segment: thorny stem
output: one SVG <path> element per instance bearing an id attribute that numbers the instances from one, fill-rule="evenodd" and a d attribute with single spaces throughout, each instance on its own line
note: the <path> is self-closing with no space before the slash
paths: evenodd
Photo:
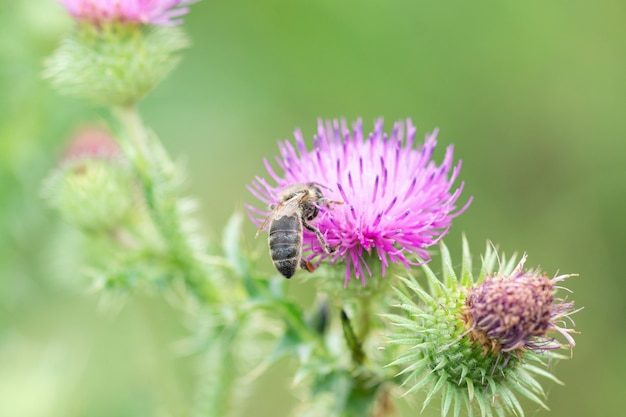
<path id="1" fill-rule="evenodd" d="M 171 263 L 182 272 L 186 284 L 199 300 L 208 304 L 213 304 L 219 301 L 216 289 L 209 283 L 207 267 L 197 257 L 182 227 L 182 220 L 177 209 L 179 196 L 176 189 L 173 164 L 155 137 L 144 127 L 136 108 L 132 105 L 115 108 L 114 113 L 122 128 L 124 141 L 122 145 L 132 164 L 139 180 L 146 206 L 156 229 L 161 236 Z M 363 374 L 366 357 L 361 344 L 368 336 L 371 329 L 371 301 L 368 296 L 358 308 L 359 332 L 355 333 L 347 316 L 343 313 L 344 336 L 352 355 L 355 379 L 346 403 L 339 415 L 348 417 L 360 415 L 362 401 L 372 404 L 382 381 L 367 372 Z M 303 340 L 314 345 L 316 354 L 322 356 L 329 355 L 324 339 L 284 302 L 276 302 L 274 306 L 266 305 L 269 310 L 277 308 L 286 325 L 299 333 Z M 376 417 L 381 417 L 388 414 L 386 407 L 375 411 Z M 255 292 L 246 287 L 249 297 Z M 221 353 L 229 353 L 228 348 Z M 225 360 L 227 356 L 220 359 Z"/>
<path id="2" fill-rule="evenodd" d="M 197 257 L 185 233 L 182 229 L 182 220 L 177 209 L 178 196 L 173 183 L 174 170 L 173 165 L 167 154 L 158 141 L 144 127 L 135 105 L 116 107 L 114 113 L 122 127 L 125 151 L 132 163 L 139 180 L 145 202 L 154 225 L 162 237 L 171 261 L 182 273 L 185 281 L 190 290 L 202 301 L 209 304 L 218 300 L 217 292 L 209 282 L 205 266 Z"/>

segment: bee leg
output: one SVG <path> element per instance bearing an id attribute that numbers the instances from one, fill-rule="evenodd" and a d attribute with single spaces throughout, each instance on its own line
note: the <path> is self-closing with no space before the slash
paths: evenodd
<path id="1" fill-rule="evenodd" d="M 301 268 L 307 270 L 308 272 L 312 272 L 315 270 L 315 266 L 310 262 L 304 259 L 301 259 L 300 264 Z"/>
<path id="2" fill-rule="evenodd" d="M 336 246 L 332 246 L 327 243 L 324 237 L 320 231 L 316 227 L 311 225 L 307 223 L 305 219 L 303 217 L 302 222 L 304 227 L 308 230 L 316 234 L 317 237 L 325 253 L 330 254 L 334 253 L 336 250 Z"/>
<path id="3" fill-rule="evenodd" d="M 330 209 L 332 209 L 332 205 L 335 204 L 335 205 L 339 205 L 343 204 L 343 201 L 339 201 L 329 200 L 325 198 L 319 200 L 319 203 L 325 206 Z"/>

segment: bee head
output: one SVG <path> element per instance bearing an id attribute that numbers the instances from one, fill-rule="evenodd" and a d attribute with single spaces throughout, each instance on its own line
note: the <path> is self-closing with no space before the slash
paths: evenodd
<path id="1" fill-rule="evenodd" d="M 308 184 L 307 185 L 307 196 L 303 199 L 302 206 L 302 214 L 304 218 L 308 221 L 315 219 L 319 213 L 319 205 L 323 203 L 325 199 L 319 184 L 313 182 Z"/>
<path id="2" fill-rule="evenodd" d="M 310 183 L 309 186 L 309 196 L 312 201 L 317 202 L 320 200 L 324 200 L 324 196 L 318 183 Z"/>

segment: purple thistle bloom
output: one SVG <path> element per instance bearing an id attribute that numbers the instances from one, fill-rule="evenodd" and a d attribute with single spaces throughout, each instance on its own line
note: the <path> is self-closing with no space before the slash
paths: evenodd
<path id="1" fill-rule="evenodd" d="M 66 7 L 67 11 L 77 20 L 98 23 L 115 21 L 122 22 L 130 22 L 142 24 L 150 24 L 168 26 L 177 25 L 182 23 L 182 19 L 175 19 L 189 12 L 187 7 L 180 7 L 194 2 L 198 0 L 57 0 Z"/>
<path id="2" fill-rule="evenodd" d="M 529 349 L 537 352 L 556 349 L 562 346 L 556 339 L 549 337 L 548 333 L 554 330 L 560 333 L 572 349 L 576 345 L 570 333 L 575 332 L 567 326 L 566 319 L 573 323 L 569 316 L 576 312 L 573 308 L 573 302 L 555 298 L 554 293 L 558 287 L 554 284 L 561 281 L 572 275 L 561 275 L 551 279 L 545 274 L 540 273 L 539 269 L 522 271 L 526 259 L 525 255 L 510 276 L 497 275 L 489 275 L 477 286 L 469 290 L 463 317 L 469 329 L 470 337 L 484 347 L 485 352 L 508 352 Z"/>
<path id="3" fill-rule="evenodd" d="M 330 257 L 331 264 L 339 260 L 346 262 L 345 286 L 353 273 L 365 286 L 365 275 L 372 275 L 363 253 L 374 254 L 381 260 L 383 276 L 390 263 L 399 263 L 407 267 L 421 264 L 412 258 L 416 256 L 426 262 L 430 259 L 426 248 L 438 242 L 450 227 L 452 218 L 464 211 L 472 200 L 455 212 L 457 202 L 464 184 L 453 190 L 453 184 L 459 173 L 461 162 L 453 166 L 453 147 L 448 145 L 442 165 L 437 166 L 431 159 L 436 143 L 437 130 L 427 136 L 424 143 L 414 148 L 416 129 L 409 118 L 405 123 L 397 121 L 390 136 L 383 132 L 383 120 L 375 122 L 374 131 L 364 138 L 361 119 L 356 122 L 352 131 L 347 127 L 345 120 L 328 122 L 319 121 L 312 151 L 307 149 L 300 130 L 295 131 L 295 146 L 289 141 L 279 142 L 280 156 L 275 159 L 284 174 L 279 175 L 265 158 L 265 166 L 276 185 L 270 185 L 263 177 L 258 177 L 248 189 L 266 205 L 278 204 L 278 196 L 284 188 L 293 184 L 315 182 L 321 184 L 325 199 L 343 202 L 320 208 L 320 214 L 313 222 L 330 244 L 337 247 L 333 254 L 326 254 L 314 234 L 305 229 L 303 240 L 303 258 L 309 261 L 316 258 L 318 263 Z M 269 213 L 268 209 L 261 210 L 249 206 L 249 215 L 258 227 Z"/>

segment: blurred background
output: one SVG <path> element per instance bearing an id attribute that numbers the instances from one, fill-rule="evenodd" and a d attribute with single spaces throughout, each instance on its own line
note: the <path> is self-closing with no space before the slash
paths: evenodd
<path id="1" fill-rule="evenodd" d="M 446 241 L 458 260 L 461 234 L 466 233 L 476 256 L 490 238 L 508 252 L 529 252 L 529 266 L 540 265 L 545 271 L 581 274 L 567 281 L 577 305 L 586 308 L 574 317 L 579 331 L 573 360 L 559 362 L 555 372 L 566 386 L 547 383 L 551 412 L 527 408 L 528 416 L 621 416 L 626 385 L 626 282 L 624 275 L 626 217 L 626 4 L 622 1 L 459 1 L 270 0 L 262 2 L 205 0 L 194 5 L 184 24 L 194 42 L 176 71 L 141 103 L 142 114 L 172 154 L 186 161 L 190 192 L 202 202 L 201 219 L 209 236 L 217 240 L 229 214 L 254 200 L 245 188 L 255 175 L 266 175 L 261 158 L 275 156 L 279 139 L 291 138 L 294 128 L 301 127 L 310 145 L 317 118 L 345 117 L 350 122 L 361 116 L 367 129 L 378 116 L 388 123 L 411 116 L 421 135 L 440 127 L 438 162 L 446 145 L 454 143 L 456 157 L 464 160 L 460 178 L 466 182 L 465 196 L 475 196 L 469 211 L 457 219 Z M 0 2 L 0 417 L 184 416 L 188 411 L 196 368 L 195 358 L 178 356 L 172 346 L 190 334 L 177 311 L 156 296 L 137 296 L 115 315 L 98 313 L 98 295 L 91 292 L 67 227 L 41 200 L 41 182 L 56 163 L 66 140 L 81 125 L 101 122 L 106 111 L 55 93 L 40 76 L 43 62 L 73 24 L 53 0 Z M 294 363 L 285 362 L 262 377 L 242 406 L 241 415 L 284 416 L 296 402 L 289 380 Z M 264 244 L 253 240 L 254 227 L 246 226 L 250 244 Z M 403 415 L 417 415 L 405 405 Z M 440 415 L 436 407 L 423 415 Z M 301 284 L 292 279 L 295 294 Z"/>

